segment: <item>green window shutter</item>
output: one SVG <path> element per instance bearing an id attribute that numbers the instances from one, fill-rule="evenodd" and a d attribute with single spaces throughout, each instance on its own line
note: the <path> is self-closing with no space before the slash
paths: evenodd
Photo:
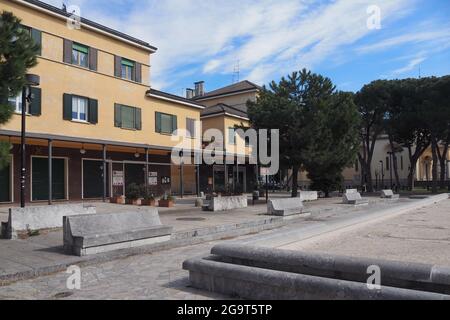
<path id="1" fill-rule="evenodd" d="M 177 130 L 177 116 L 172 116 L 172 133 Z"/>
<path id="2" fill-rule="evenodd" d="M 89 48 L 89 66 L 90 70 L 97 71 L 98 65 L 98 50 L 94 48 Z"/>
<path id="3" fill-rule="evenodd" d="M 121 77 L 121 64 L 122 58 L 119 56 L 114 56 L 114 73 L 116 77 Z"/>
<path id="4" fill-rule="evenodd" d="M 156 125 L 156 129 L 155 127 L 157 133 L 161 133 L 162 129 L 161 131 L 161 113 L 157 112 L 155 113 L 156 117 L 155 121 Z"/>
<path id="5" fill-rule="evenodd" d="M 135 75 L 134 80 L 139 83 L 142 83 L 142 65 L 140 63 L 136 63 L 135 66 Z"/>
<path id="6" fill-rule="evenodd" d="M 38 54 L 41 55 L 42 55 L 42 32 L 39 30 L 35 29 L 31 29 L 31 36 L 35 43 L 39 45 L 39 49 Z"/>
<path id="7" fill-rule="evenodd" d="M 33 87 L 31 87 L 32 103 L 30 104 L 29 111 L 31 115 L 36 116 L 40 116 L 41 114 L 41 99 L 42 101 L 41 94 L 41 88 Z"/>
<path id="8" fill-rule="evenodd" d="M 119 127 L 119 129 L 122 125 L 121 107 L 121 105 L 119 104 L 115 104 L 115 111 L 114 115 L 115 121 L 115 127 Z"/>
<path id="9" fill-rule="evenodd" d="M 135 129 L 138 130 L 142 130 L 142 118 L 141 109 L 139 108 L 135 108 Z"/>
<path id="10" fill-rule="evenodd" d="M 94 99 L 89 99 L 88 114 L 88 119 L 89 123 L 93 124 L 97 124 L 98 122 L 98 101 Z"/>
<path id="11" fill-rule="evenodd" d="M 63 62 L 64 62 L 68 64 L 72 64 L 72 45 L 73 45 L 72 41 L 68 40 L 69 39 L 64 39 L 63 50 Z"/>
<path id="12" fill-rule="evenodd" d="M 63 97 L 63 119 L 71 121 L 72 119 L 72 95 L 68 94 L 64 94 Z"/>

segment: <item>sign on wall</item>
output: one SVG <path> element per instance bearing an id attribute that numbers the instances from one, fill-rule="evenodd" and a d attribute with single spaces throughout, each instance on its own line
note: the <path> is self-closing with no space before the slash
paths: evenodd
<path id="1" fill-rule="evenodd" d="M 162 180 L 161 181 L 163 185 L 166 184 L 166 185 L 171 183 L 171 178 L 166 176 L 167 177 L 162 177 Z"/>
<path id="2" fill-rule="evenodd" d="M 113 186 L 117 187 L 121 187 L 124 186 L 124 172 L 122 171 L 113 171 Z"/>

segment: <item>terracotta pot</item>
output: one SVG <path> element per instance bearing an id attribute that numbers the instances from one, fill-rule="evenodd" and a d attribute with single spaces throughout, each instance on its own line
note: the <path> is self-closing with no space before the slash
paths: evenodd
<path id="1" fill-rule="evenodd" d="M 125 197 L 123 196 L 114 196 L 116 197 L 111 197 L 110 199 L 110 203 L 121 204 L 125 204 L 126 202 Z"/>
<path id="2" fill-rule="evenodd" d="M 175 203 L 174 202 L 173 200 L 159 200 L 159 207 L 164 207 L 169 208 L 173 207 Z"/>
<path id="3" fill-rule="evenodd" d="M 141 201 L 141 205 L 144 206 L 156 206 L 156 201 L 154 200 L 145 200 L 145 199 Z"/>
<path id="4" fill-rule="evenodd" d="M 142 202 L 142 199 L 126 199 L 126 204 L 130 205 L 141 206 Z"/>

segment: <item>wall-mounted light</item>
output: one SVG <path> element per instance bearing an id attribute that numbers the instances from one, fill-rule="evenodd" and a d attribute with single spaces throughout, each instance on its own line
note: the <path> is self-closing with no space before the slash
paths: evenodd
<path id="1" fill-rule="evenodd" d="M 84 145 L 85 144 L 82 144 L 82 148 L 80 150 L 80 154 L 85 155 L 87 151 L 85 150 Z"/>
<path id="2" fill-rule="evenodd" d="M 9 137 L 10 150 L 11 150 L 15 147 L 14 146 L 11 142 L 11 137 Z"/>
<path id="3" fill-rule="evenodd" d="M 136 149 L 136 153 L 134 154 L 135 158 L 140 158 L 140 152 L 139 154 L 138 149 Z"/>

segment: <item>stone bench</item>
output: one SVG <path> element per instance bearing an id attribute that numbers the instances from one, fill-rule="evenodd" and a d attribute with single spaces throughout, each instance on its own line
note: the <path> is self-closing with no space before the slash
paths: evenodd
<path id="1" fill-rule="evenodd" d="M 393 194 L 395 193 L 391 190 L 390 189 L 386 190 L 382 190 L 381 193 L 381 198 L 385 199 L 396 200 L 397 200 L 401 197 L 397 194 Z"/>
<path id="2" fill-rule="evenodd" d="M 73 254 L 79 256 L 91 255 L 115 250 L 131 248 L 168 241 L 171 239 L 172 227 L 162 225 L 156 207 L 129 212 L 64 217 L 64 249 L 67 254 Z"/>
<path id="3" fill-rule="evenodd" d="M 82 204 L 65 204 L 63 205 L 30 206 L 25 208 L 10 208 L 8 222 L 3 222 L 1 232 L 2 238 L 9 239 L 17 239 L 18 236 L 27 234 L 31 231 L 36 231 L 48 229 L 63 228 L 63 216 L 71 216 L 92 214 L 96 214 L 96 208 L 93 206 L 86 206 Z"/>
<path id="4" fill-rule="evenodd" d="M 346 191 L 346 192 L 343 196 L 343 202 L 344 204 L 355 205 L 359 206 L 360 205 L 368 205 L 369 203 L 369 201 L 362 198 L 360 193 L 355 189 L 350 189 Z"/>
<path id="5" fill-rule="evenodd" d="M 211 199 L 206 201 L 206 202 L 203 206 L 203 211 L 210 211 L 214 212 L 223 211 L 246 208 L 248 207 L 248 200 L 246 195 L 242 195 L 244 196 L 239 196 L 211 197 Z"/>
<path id="6" fill-rule="evenodd" d="M 299 198 L 289 198 L 287 199 L 275 199 L 269 200 L 268 207 L 268 214 L 276 216 L 286 216 L 299 214 L 303 214 L 303 201 Z"/>
<path id="7" fill-rule="evenodd" d="M 300 194 L 300 199 L 303 201 L 314 201 L 318 200 L 319 196 L 317 191 L 301 191 Z"/>
<path id="8" fill-rule="evenodd" d="M 307 300 L 311 299 L 342 300 L 416 300 L 420 299 L 431 300 L 450 299 L 450 268 L 424 264 L 381 260 L 376 258 L 361 258 L 331 255 L 242 245 L 238 243 L 216 245 L 211 251 L 211 255 L 203 258 L 189 259 L 183 263 L 183 268 L 189 271 L 189 279 L 192 287 L 232 296 L 236 298 L 255 300 Z M 368 268 L 375 265 L 381 267 L 381 290 L 372 290 L 368 288 L 367 281 L 369 277 Z"/>

